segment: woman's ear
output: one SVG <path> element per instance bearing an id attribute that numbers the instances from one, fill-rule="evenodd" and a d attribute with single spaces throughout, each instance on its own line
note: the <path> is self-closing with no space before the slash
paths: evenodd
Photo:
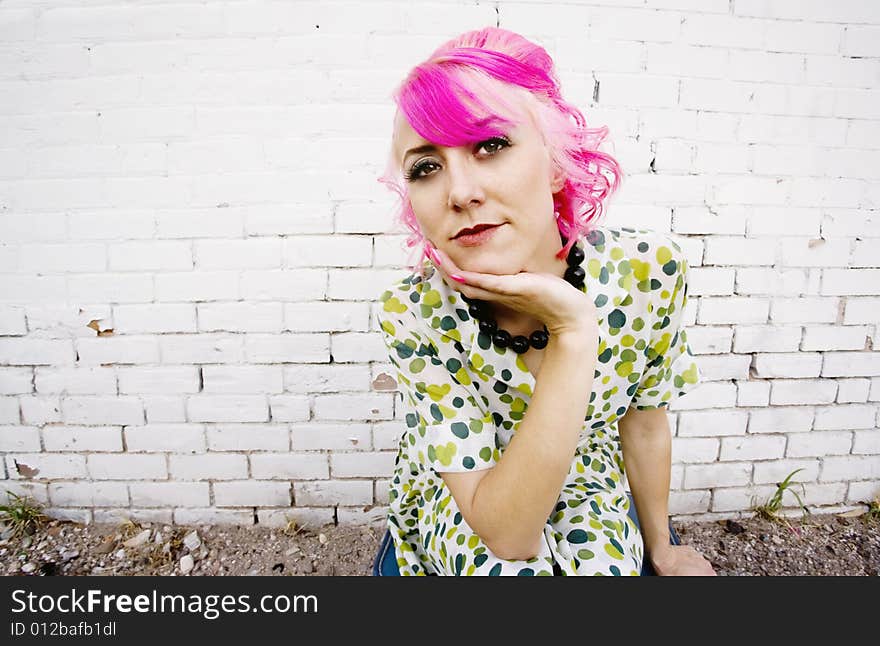
<path id="1" fill-rule="evenodd" d="M 561 190 L 565 184 L 565 177 L 561 169 L 555 162 L 553 165 L 551 179 L 551 192 L 555 194 Z"/>

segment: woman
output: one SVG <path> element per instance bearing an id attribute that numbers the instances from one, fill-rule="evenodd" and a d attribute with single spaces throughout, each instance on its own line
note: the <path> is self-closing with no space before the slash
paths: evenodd
<path id="1" fill-rule="evenodd" d="M 706 560 L 691 547 L 670 545 L 667 520 L 670 468 L 670 440 L 665 407 L 698 382 L 699 374 L 679 323 L 686 300 L 686 263 L 680 248 L 666 236 L 628 229 L 614 230 L 596 225 L 605 200 L 618 184 L 620 172 L 615 159 L 597 150 L 607 131 L 587 128 L 579 111 L 562 99 L 549 55 L 540 47 L 505 29 L 488 28 L 464 34 L 444 45 L 411 72 L 397 91 L 391 163 L 383 180 L 400 193 L 403 219 L 430 260 L 381 295 L 378 317 L 404 399 L 407 432 L 402 436 L 390 491 L 389 523 L 402 575 L 638 575 L 646 552 L 658 574 L 715 574 Z M 627 517 L 629 503 L 623 482 L 624 462 L 643 532 Z"/>

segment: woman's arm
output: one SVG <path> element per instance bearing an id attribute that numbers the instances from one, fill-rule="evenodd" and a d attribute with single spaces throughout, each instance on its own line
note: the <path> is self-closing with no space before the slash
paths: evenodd
<path id="1" fill-rule="evenodd" d="M 597 327 L 582 331 L 551 335 L 536 380 L 533 396 L 523 419 L 498 463 L 486 473 L 440 473 L 453 495 L 466 521 L 499 558 L 527 560 L 537 555 L 544 526 L 552 513 L 571 465 L 588 407 L 597 356 Z"/>
<path id="2" fill-rule="evenodd" d="M 620 420 L 619 426 L 626 476 L 634 499 L 646 550 L 652 561 L 670 547 L 670 539 L 668 523 L 668 502 L 670 486 L 671 460 L 671 438 L 665 406 L 641 411 L 631 407 Z"/>

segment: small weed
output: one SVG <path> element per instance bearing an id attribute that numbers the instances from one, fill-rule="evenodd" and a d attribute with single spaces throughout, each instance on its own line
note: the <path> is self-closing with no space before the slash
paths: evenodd
<path id="1" fill-rule="evenodd" d="M 783 482 L 777 484 L 777 489 L 769 501 L 762 505 L 756 505 L 753 497 L 752 507 L 757 516 L 775 522 L 783 522 L 783 519 L 777 514 L 782 506 L 782 498 L 785 491 L 790 490 L 797 500 L 798 504 L 804 512 L 804 521 L 810 513 L 803 503 L 802 499 L 792 487 L 791 478 L 799 471 L 804 469 L 796 469 L 787 476 Z M 801 482 L 802 491 L 805 495 L 805 490 Z"/>
<path id="2" fill-rule="evenodd" d="M 872 501 L 868 503 L 868 511 L 866 512 L 866 516 L 867 520 L 874 521 L 880 521 L 880 494 L 872 500 Z"/>
<path id="3" fill-rule="evenodd" d="M 12 538 L 18 538 L 32 534 L 48 519 L 42 512 L 42 507 L 28 497 L 18 495 L 12 492 L 7 492 L 8 505 L 0 505 L 0 519 L 12 529 Z"/>

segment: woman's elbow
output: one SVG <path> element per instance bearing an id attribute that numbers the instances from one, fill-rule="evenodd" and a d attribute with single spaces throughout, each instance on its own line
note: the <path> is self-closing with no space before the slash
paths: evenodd
<path id="1" fill-rule="evenodd" d="M 522 560 L 527 561 L 537 556 L 541 551 L 541 546 L 543 535 L 529 545 L 523 544 L 507 543 L 499 542 L 492 544 L 487 543 L 488 547 L 496 557 L 506 560 Z"/>

